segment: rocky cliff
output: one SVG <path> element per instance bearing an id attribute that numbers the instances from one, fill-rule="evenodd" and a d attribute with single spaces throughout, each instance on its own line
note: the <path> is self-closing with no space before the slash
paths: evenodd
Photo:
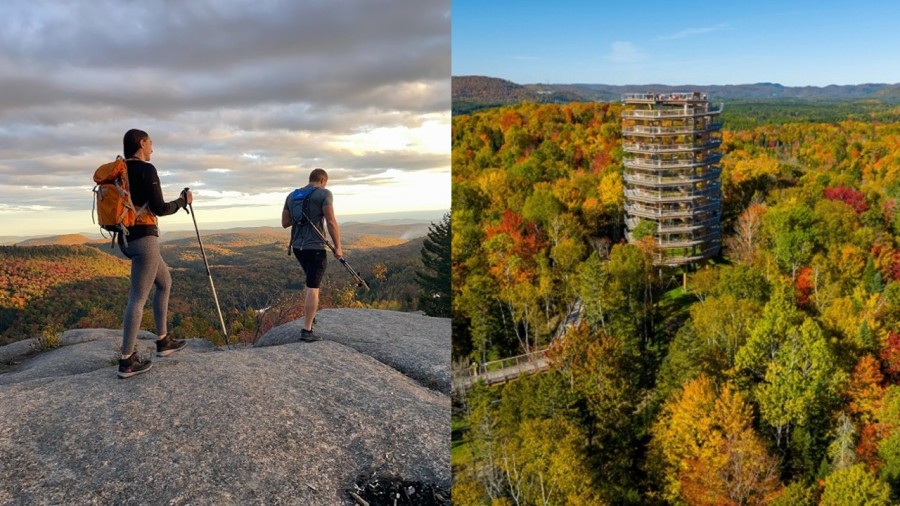
<path id="1" fill-rule="evenodd" d="M 223 351 L 202 340 L 191 340 L 189 347 L 168 358 L 155 358 L 151 372 L 122 381 L 114 373 L 121 331 L 105 329 L 70 330 L 63 335 L 61 347 L 23 360 L 26 343 L 0 349 L 0 361 L 19 362 L 0 375 L 0 504 L 355 504 L 350 492 L 364 493 L 357 487 L 380 480 L 416 482 L 398 504 L 441 504 L 450 488 L 449 320 L 387 311 L 336 309 L 320 311 L 316 331 L 326 339 L 310 343 L 298 342 L 300 321 L 274 329 L 254 346 Z M 138 342 L 141 353 L 150 353 L 153 336 L 146 332 Z"/>

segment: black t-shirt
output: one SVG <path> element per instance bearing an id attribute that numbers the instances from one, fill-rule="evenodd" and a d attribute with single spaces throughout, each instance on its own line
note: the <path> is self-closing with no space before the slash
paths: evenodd
<path id="1" fill-rule="evenodd" d="M 147 204 L 150 211 L 157 216 L 164 216 L 173 214 L 186 205 L 185 201 L 182 197 L 170 202 L 165 202 L 162 193 L 157 171 L 151 163 L 136 159 L 128 159 L 126 162 L 128 173 L 132 202 L 136 210 Z M 133 240 L 150 235 L 159 236 L 158 225 L 135 225 L 129 228 L 128 240 Z"/>

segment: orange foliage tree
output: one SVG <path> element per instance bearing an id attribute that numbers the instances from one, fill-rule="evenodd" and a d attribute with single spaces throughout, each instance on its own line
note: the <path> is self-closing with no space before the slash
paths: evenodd
<path id="1" fill-rule="evenodd" d="M 684 501 L 692 505 L 718 505 L 763 504 L 772 498 L 779 488 L 777 461 L 768 451 L 763 441 L 753 428 L 753 408 L 730 383 L 726 383 L 717 391 L 711 379 L 705 375 L 686 383 L 680 392 L 667 402 L 653 431 L 651 446 L 651 458 L 658 459 L 656 464 L 661 472 L 667 499 L 674 502 Z"/>

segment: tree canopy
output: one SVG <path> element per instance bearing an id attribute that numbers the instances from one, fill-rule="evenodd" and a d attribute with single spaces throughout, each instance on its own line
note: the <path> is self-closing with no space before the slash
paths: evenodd
<path id="1" fill-rule="evenodd" d="M 477 387 L 455 404 L 454 420 L 470 428 L 456 441 L 468 450 L 469 460 L 454 459 L 454 488 L 466 492 L 464 504 L 546 504 L 546 497 L 526 492 L 524 469 L 534 466 L 547 480 L 557 468 L 577 475 L 596 492 L 595 501 L 613 504 L 895 504 L 900 502 L 900 124 L 894 116 L 831 113 L 827 121 L 769 113 L 778 122 L 726 121 L 721 148 L 724 250 L 719 258 L 682 270 L 653 266 L 653 236 L 639 226 L 635 243 L 624 243 L 619 104 L 575 103 L 561 105 L 525 103 L 453 118 L 453 305 L 455 359 L 479 363 L 549 346 L 550 371 L 497 387 Z M 547 434 L 555 434 L 568 464 L 553 464 L 553 453 L 523 451 L 529 444 L 541 449 Z M 504 463 L 504 453 L 516 456 L 517 472 Z M 510 487 L 510 476 L 522 477 L 522 487 Z M 530 407 L 511 409 L 513 401 Z"/>

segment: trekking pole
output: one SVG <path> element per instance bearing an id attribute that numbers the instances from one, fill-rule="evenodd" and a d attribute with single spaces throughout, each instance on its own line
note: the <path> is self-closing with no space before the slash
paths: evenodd
<path id="1" fill-rule="evenodd" d="M 338 259 L 348 271 L 357 281 L 357 287 L 365 287 L 366 290 L 370 290 L 370 288 L 366 281 L 350 266 L 342 256 Z M 332 252 L 336 254 L 336 250 L 332 244 L 327 239 L 322 231 L 320 231 L 310 220 L 309 224 L 314 229 L 317 234 L 324 242 Z"/>
<path id="2" fill-rule="evenodd" d="M 217 311 L 226 345 L 230 350 L 230 345 L 226 328 L 220 307 L 215 288 L 209 265 L 202 242 L 194 213 L 192 208 L 192 204 L 188 203 L 188 208 L 185 208 L 186 212 L 191 215 L 194 225 L 203 260 L 207 271 Z M 185 188 L 182 193 L 189 191 L 189 188 Z"/>

